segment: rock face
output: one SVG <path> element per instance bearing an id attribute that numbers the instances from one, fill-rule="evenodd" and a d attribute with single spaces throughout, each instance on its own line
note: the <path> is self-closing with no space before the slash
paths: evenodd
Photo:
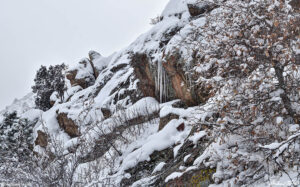
<path id="1" fill-rule="evenodd" d="M 45 148 L 48 144 L 48 139 L 47 134 L 39 130 L 37 131 L 38 135 L 35 141 L 35 145 L 38 145 Z"/>
<path id="2" fill-rule="evenodd" d="M 145 97 L 146 96 L 155 97 L 159 101 L 164 102 L 176 99 L 180 99 L 189 106 L 194 106 L 201 103 L 205 101 L 200 92 L 198 93 L 193 89 L 189 87 L 188 82 L 185 77 L 185 73 L 181 64 L 180 63 L 181 59 L 180 55 L 173 55 L 165 59 L 168 59 L 161 64 L 162 67 L 158 67 L 160 64 L 157 62 L 149 62 L 149 58 L 144 54 L 133 54 L 131 65 L 133 66 L 135 75 L 139 80 L 138 87 Z"/>
<path id="3" fill-rule="evenodd" d="M 131 64 L 134 68 L 134 71 L 135 75 L 139 80 L 138 86 L 141 91 L 145 97 L 146 96 L 155 97 L 155 81 L 152 73 L 150 69 L 150 63 L 148 58 L 147 55 L 143 54 L 136 54 L 132 56 L 132 59 Z"/>
<path id="4" fill-rule="evenodd" d="M 79 66 L 77 68 L 69 70 L 66 74 L 66 78 L 71 81 L 70 82 L 72 86 L 76 86 L 78 85 L 82 87 L 84 89 L 94 84 L 96 77 L 97 79 L 98 74 L 92 62 L 88 59 L 84 59 L 79 62 Z"/>
<path id="5" fill-rule="evenodd" d="M 185 103 L 190 106 L 193 106 L 201 103 L 205 101 L 205 99 L 200 95 L 202 94 L 197 94 L 193 88 L 190 88 L 184 74 L 183 68 L 180 62 L 181 60 L 180 55 L 176 54 L 178 55 L 173 55 L 167 58 L 166 62 L 162 64 L 164 68 L 167 73 L 167 74 L 171 81 L 172 86 L 175 92 L 176 98 L 181 100 Z"/>
<path id="6" fill-rule="evenodd" d="M 75 70 L 67 72 L 66 79 L 67 77 L 68 81 L 69 79 L 72 86 L 76 86 L 78 85 L 82 87 L 83 89 L 87 88 L 89 84 L 87 80 L 86 82 L 86 80 L 82 78 L 83 79 L 76 79 L 76 76 L 78 72 L 78 70 Z"/>
<path id="7" fill-rule="evenodd" d="M 71 119 L 69 119 L 66 113 L 59 113 L 57 116 L 57 120 L 61 128 L 64 129 L 64 130 L 69 136 L 73 138 L 73 137 L 77 137 L 80 136 L 79 130 L 78 127 L 75 122 Z"/>

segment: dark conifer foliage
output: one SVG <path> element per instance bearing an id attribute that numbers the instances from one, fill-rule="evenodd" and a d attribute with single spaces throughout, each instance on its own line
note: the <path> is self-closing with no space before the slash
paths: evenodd
<path id="1" fill-rule="evenodd" d="M 37 71 L 36 76 L 34 80 L 35 84 L 32 88 L 33 92 L 36 93 L 36 98 L 35 102 L 37 107 L 38 108 L 44 111 L 45 111 L 51 108 L 50 99 L 51 95 L 56 91 L 61 99 L 62 101 L 63 99 L 63 95 L 65 88 L 65 83 L 63 71 L 64 70 L 66 66 L 63 64 L 59 65 L 51 66 L 47 69 L 48 68 L 45 66 L 41 66 L 41 68 Z"/>
<path id="2" fill-rule="evenodd" d="M 26 119 L 19 118 L 17 112 L 15 111 L 13 112 L 4 114 L 4 119 L 2 123 L 0 123 L 0 153 L 1 157 L 0 161 L 2 162 L 5 158 L 7 158 L 15 160 L 24 160 L 30 155 L 32 151 L 33 139 L 33 127 L 35 123 L 36 122 L 30 122 Z"/>

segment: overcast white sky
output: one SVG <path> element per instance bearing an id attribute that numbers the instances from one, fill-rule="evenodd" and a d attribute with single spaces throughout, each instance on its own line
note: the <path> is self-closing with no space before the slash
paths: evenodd
<path id="1" fill-rule="evenodd" d="M 168 0 L 0 0 L 0 110 L 11 103 L 14 98 L 20 98 L 30 92 L 36 70 L 42 65 L 56 64 L 64 62 L 68 64 L 75 63 L 82 58 L 87 56 L 88 51 L 92 49 L 97 51 L 106 56 L 125 47 L 135 40 L 139 35 L 145 32 L 151 27 L 149 19 L 155 17 L 161 13 Z"/>

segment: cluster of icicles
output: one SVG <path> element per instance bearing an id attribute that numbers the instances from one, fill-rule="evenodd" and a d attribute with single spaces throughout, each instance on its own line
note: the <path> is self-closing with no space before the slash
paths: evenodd
<path id="1" fill-rule="evenodd" d="M 159 95 L 160 101 L 160 103 L 166 102 L 168 98 L 168 86 L 167 88 L 168 81 L 167 76 L 162 64 L 163 63 L 160 59 L 157 64 L 157 73 L 155 77 L 155 89 L 156 95 Z"/>
<path id="2" fill-rule="evenodd" d="M 170 81 L 165 70 L 164 69 L 163 65 L 161 60 L 157 62 L 157 72 L 155 76 L 155 88 L 156 96 L 159 96 L 160 100 L 160 104 L 161 103 L 169 101 L 170 94 L 170 90 L 168 86 L 170 83 Z M 187 84 L 188 89 L 192 89 L 193 87 L 192 75 L 191 70 L 193 69 L 189 66 L 186 66 L 185 69 L 186 73 L 185 74 L 185 83 L 183 84 Z"/>

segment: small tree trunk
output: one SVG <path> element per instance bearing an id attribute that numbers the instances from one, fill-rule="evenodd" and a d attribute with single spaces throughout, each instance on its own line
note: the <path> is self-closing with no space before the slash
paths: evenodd
<path id="1" fill-rule="evenodd" d="M 275 65 L 273 66 L 275 70 L 276 78 L 278 79 L 279 83 L 279 88 L 283 90 L 285 92 L 281 94 L 280 95 L 280 96 L 284 105 L 284 106 L 288 113 L 292 118 L 295 123 L 298 123 L 298 120 L 295 112 L 292 108 L 291 102 L 287 94 L 286 90 L 286 86 L 285 86 L 283 74 L 284 68 L 279 62 L 275 62 Z"/>

